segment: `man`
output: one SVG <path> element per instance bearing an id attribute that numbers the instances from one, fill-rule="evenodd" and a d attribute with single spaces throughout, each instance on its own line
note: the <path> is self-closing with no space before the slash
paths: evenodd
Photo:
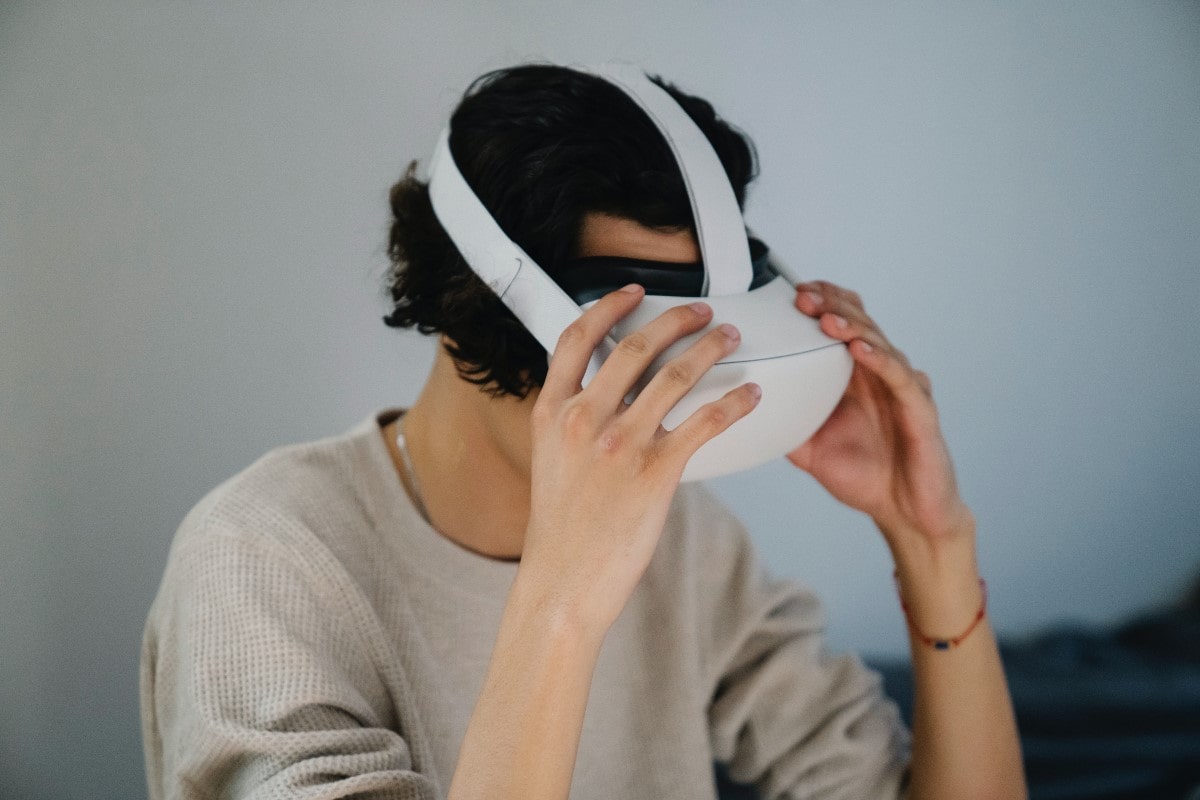
<path id="1" fill-rule="evenodd" d="M 822 429 L 787 456 L 840 500 L 872 516 L 893 554 L 910 626 L 917 694 L 912 743 L 875 677 L 854 656 L 831 657 L 822 650 L 820 605 L 808 590 L 766 575 L 742 526 L 699 484 L 678 485 L 689 455 L 756 406 L 756 386 L 742 385 L 668 432 L 659 423 L 711 365 L 738 347 L 737 330 L 717 326 L 659 372 L 628 408 L 621 401 L 658 352 L 711 321 L 707 305 L 677 306 L 625 339 L 584 390 L 580 378 L 596 343 L 644 296 L 637 285 L 606 295 L 565 332 L 551 359 L 461 259 L 434 216 L 426 187 L 411 170 L 392 190 L 390 324 L 438 334 L 441 343 L 429 378 L 412 408 L 382 410 L 340 436 L 273 451 L 205 497 L 181 524 L 146 631 L 142 665 L 143 719 L 151 797 L 473 798 L 712 797 L 714 760 L 767 797 L 1022 797 L 1024 789 L 1015 725 L 976 567 L 974 519 L 958 493 L 926 377 L 914 369 L 867 315 L 857 294 L 821 281 L 797 286 L 796 312 L 817 316 L 825 332 L 848 343 L 856 365 L 846 396 Z M 699 259 L 686 192 L 662 136 L 625 95 L 599 78 L 557 66 L 527 66 L 486 74 L 473 85 L 452 117 L 451 149 L 464 176 L 507 234 L 551 273 L 578 257 L 609 256 L 695 264 Z M 752 146 L 705 102 L 667 87 L 713 143 L 741 204 L 755 168 Z"/>

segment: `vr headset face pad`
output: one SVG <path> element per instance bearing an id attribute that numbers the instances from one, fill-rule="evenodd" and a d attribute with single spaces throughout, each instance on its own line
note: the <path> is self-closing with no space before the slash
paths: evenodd
<path id="1" fill-rule="evenodd" d="M 566 261 L 554 274 L 554 280 L 577 304 L 582 305 L 597 299 L 630 283 L 642 284 L 648 295 L 695 298 L 703 296 L 704 266 L 702 262 L 670 262 L 611 256 L 587 256 Z M 769 247 L 758 238 L 748 237 L 752 265 L 753 279 L 748 291 L 764 285 L 777 275 L 769 262 Z"/>

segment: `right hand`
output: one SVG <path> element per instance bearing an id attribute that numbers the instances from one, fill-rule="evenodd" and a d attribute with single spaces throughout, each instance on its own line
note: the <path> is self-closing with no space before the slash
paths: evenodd
<path id="1" fill-rule="evenodd" d="M 593 350 L 614 325 L 640 303 L 645 291 L 640 287 L 608 293 L 563 332 L 549 364 L 547 375 L 532 410 L 531 510 L 519 571 L 524 581 L 534 581 L 539 595 L 606 632 L 628 600 L 647 567 L 660 538 L 670 503 L 688 460 L 697 449 L 751 411 L 758 402 L 757 386 L 748 382 L 705 405 L 669 432 L 660 425 L 665 416 L 715 363 L 739 346 L 739 334 L 733 326 L 717 326 L 663 366 L 629 406 L 623 400 L 653 360 L 675 341 L 708 325 L 713 310 L 705 304 L 698 310 L 687 304 L 671 308 L 620 342 L 585 389 L 581 382 Z"/>

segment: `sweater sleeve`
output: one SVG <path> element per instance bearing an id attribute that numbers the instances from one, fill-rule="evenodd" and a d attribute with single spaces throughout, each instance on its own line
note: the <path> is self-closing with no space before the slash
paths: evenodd
<path id="1" fill-rule="evenodd" d="M 142 719 L 150 800 L 216 798 L 332 800 L 340 797 L 433 800 L 436 789 L 428 777 L 415 771 L 408 744 L 400 734 L 376 660 L 337 583 L 311 569 L 273 539 L 206 531 L 184 543 L 173 553 L 145 629 L 141 663 Z"/>
<path id="2" fill-rule="evenodd" d="M 707 685 L 711 691 L 708 718 L 714 759 L 725 764 L 732 780 L 755 784 L 763 800 L 835 799 L 861 800 L 903 797 L 907 786 L 910 738 L 894 703 L 883 694 L 881 678 L 853 654 L 830 655 L 823 642 L 823 611 L 816 595 L 796 581 L 772 578 L 759 561 L 745 527 L 705 487 L 697 493 L 696 502 L 708 535 L 701 593 L 704 618 L 710 620 L 705 659 Z"/>

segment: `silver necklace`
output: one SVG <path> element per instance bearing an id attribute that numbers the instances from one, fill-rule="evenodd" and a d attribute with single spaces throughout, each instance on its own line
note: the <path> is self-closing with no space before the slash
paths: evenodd
<path id="1" fill-rule="evenodd" d="M 415 504 L 419 513 L 429 523 L 430 518 L 424 503 L 421 488 L 410 458 L 405 442 L 402 424 L 398 424 L 396 428 L 397 432 L 396 439 L 397 446 L 401 454 L 405 468 L 413 488 Z"/>

